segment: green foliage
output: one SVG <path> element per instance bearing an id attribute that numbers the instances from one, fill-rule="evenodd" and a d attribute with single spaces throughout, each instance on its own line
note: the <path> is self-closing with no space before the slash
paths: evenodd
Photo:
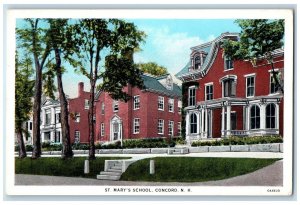
<path id="1" fill-rule="evenodd" d="M 260 144 L 277 143 L 281 143 L 283 142 L 283 138 L 280 136 L 263 136 L 245 137 L 241 137 L 231 136 L 233 137 L 225 138 L 224 138 L 220 140 L 200 141 L 196 141 L 192 143 L 192 146 L 211 146 L 230 145 L 241 145 Z"/>
<path id="2" fill-rule="evenodd" d="M 76 143 L 72 145 L 72 149 L 75 150 L 89 150 L 89 145 L 87 144 Z"/>
<path id="3" fill-rule="evenodd" d="M 273 163 L 279 159 L 275 159 L 235 158 L 207 158 L 185 157 L 156 157 L 158 158 L 145 159 L 138 161 L 134 163 L 129 166 L 125 173 L 122 174 L 121 179 L 125 181 L 146 181 L 169 182 L 195 182 L 210 181 L 219 180 L 241 175 L 252 172 L 269 165 Z M 155 174 L 151 175 L 149 173 L 149 166 L 150 160 L 155 160 Z"/>
<path id="4" fill-rule="evenodd" d="M 169 145 L 166 139 L 160 138 L 154 138 L 150 139 L 136 139 L 124 140 L 123 143 L 123 148 L 159 148 L 168 147 Z"/>
<path id="5" fill-rule="evenodd" d="M 147 63 L 142 63 L 138 64 L 139 69 L 144 73 L 146 73 L 156 76 L 161 76 L 167 74 L 168 72 L 166 67 L 161 66 L 154 62 L 149 62 Z"/>
<path id="6" fill-rule="evenodd" d="M 15 158 L 15 173 L 18 174 L 46 175 L 53 176 L 77 177 L 95 178 L 98 173 L 102 170 L 104 170 L 104 164 L 105 160 L 122 159 L 127 159 L 129 158 L 107 157 L 103 157 L 94 159 L 96 160 L 91 160 L 89 165 L 90 169 L 90 174 L 84 174 L 84 161 L 87 159 L 84 157 L 76 157 L 69 159 L 63 159 L 55 157 L 46 157 L 44 158 L 35 159 L 27 158 L 21 159 Z"/>

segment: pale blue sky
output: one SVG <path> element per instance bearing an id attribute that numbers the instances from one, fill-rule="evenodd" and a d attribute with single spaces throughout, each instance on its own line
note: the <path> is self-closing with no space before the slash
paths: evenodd
<path id="1" fill-rule="evenodd" d="M 145 43 L 141 45 L 142 51 L 135 54 L 134 58 L 136 63 L 140 63 L 155 62 L 160 65 L 167 67 L 170 74 L 175 74 L 181 70 L 185 66 L 189 59 L 190 47 L 205 43 L 214 39 L 224 32 L 239 32 L 240 28 L 235 24 L 233 19 L 213 19 L 215 20 L 207 19 L 125 19 L 128 21 L 135 23 L 139 30 L 143 31 L 147 34 L 147 38 L 145 39 Z M 89 89 L 88 80 L 85 76 L 76 74 L 73 68 L 69 68 L 67 72 L 63 76 L 63 81 L 66 94 L 73 98 L 77 96 L 77 84 L 81 81 L 85 83 L 85 90 Z M 22 21 L 17 21 L 18 28 L 22 25 Z"/>

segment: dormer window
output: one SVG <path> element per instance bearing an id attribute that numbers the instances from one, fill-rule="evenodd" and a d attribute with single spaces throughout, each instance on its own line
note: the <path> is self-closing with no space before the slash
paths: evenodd
<path id="1" fill-rule="evenodd" d="M 173 88 L 173 81 L 171 75 L 168 75 L 167 79 L 166 80 L 166 87 L 168 90 L 172 90 Z"/>
<path id="2" fill-rule="evenodd" d="M 231 58 L 227 57 L 225 57 L 224 60 L 224 68 L 225 72 L 227 70 L 232 70 L 233 68 L 233 62 Z"/>
<path id="3" fill-rule="evenodd" d="M 200 69 L 201 65 L 201 59 L 199 55 L 195 57 L 194 62 L 194 68 L 195 70 Z"/>

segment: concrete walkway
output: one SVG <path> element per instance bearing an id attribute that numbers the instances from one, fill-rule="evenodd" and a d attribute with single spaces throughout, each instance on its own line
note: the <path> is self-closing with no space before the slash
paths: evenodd
<path id="1" fill-rule="evenodd" d="M 28 175 L 19 174 L 15 175 L 15 185 L 46 185 L 44 186 L 53 185 L 85 185 L 106 186 L 110 185 L 133 186 L 283 186 L 283 160 L 280 160 L 271 165 L 251 173 L 223 180 L 216 181 L 202 182 L 189 183 L 167 182 L 142 182 L 120 181 L 111 181 L 92 179 L 82 178 L 62 177 L 50 176 Z M 242 152 L 238 153 L 228 152 L 222 153 L 194 153 L 183 155 L 152 154 L 137 155 L 135 154 L 114 154 L 104 155 L 102 154 L 97 156 L 131 157 L 135 159 L 141 159 L 155 157 L 221 157 L 244 158 L 283 158 L 283 153 L 266 153 Z M 83 156 L 88 156 L 86 155 L 80 155 Z"/>

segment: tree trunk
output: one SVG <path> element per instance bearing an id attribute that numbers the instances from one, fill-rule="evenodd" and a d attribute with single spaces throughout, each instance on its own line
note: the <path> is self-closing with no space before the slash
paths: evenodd
<path id="1" fill-rule="evenodd" d="M 61 65 L 61 60 L 59 52 L 59 51 L 56 47 L 55 51 L 56 65 L 56 70 L 57 80 L 59 95 L 61 111 L 61 119 L 62 139 L 63 143 L 62 154 L 62 158 L 69 158 L 73 157 L 73 153 L 71 145 L 70 136 L 70 129 L 68 119 L 68 114 L 69 116 L 68 109 L 68 105 L 66 97 L 63 88 L 62 80 Z"/>
<path id="2" fill-rule="evenodd" d="M 17 139 L 19 147 L 19 158 L 25 158 L 27 156 L 24 142 L 23 138 L 23 134 L 21 129 L 17 129 Z"/>
<path id="3" fill-rule="evenodd" d="M 95 83 L 96 79 L 91 79 L 90 99 L 89 106 L 89 112 L 88 116 L 89 120 L 88 119 L 89 123 L 89 159 L 95 159 L 95 151 L 94 134 L 94 122 L 93 118 L 94 114 L 94 101 Z"/>
<path id="4" fill-rule="evenodd" d="M 32 158 L 35 159 L 40 157 L 41 155 L 41 144 L 40 125 L 40 119 L 41 107 L 42 87 L 42 71 L 40 67 L 36 61 L 36 72 L 35 91 L 34 95 L 33 114 L 33 145 L 34 145 L 32 153 Z"/>

